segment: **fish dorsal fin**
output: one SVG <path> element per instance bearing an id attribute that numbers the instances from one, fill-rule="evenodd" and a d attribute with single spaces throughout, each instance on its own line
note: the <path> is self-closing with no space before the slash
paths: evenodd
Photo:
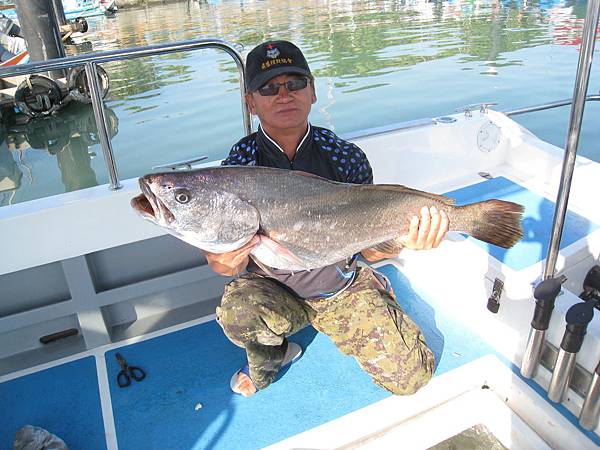
<path id="1" fill-rule="evenodd" d="M 362 188 L 367 189 L 381 189 L 404 193 L 409 194 L 417 195 L 423 197 L 446 204 L 446 205 L 453 206 L 455 203 L 455 199 L 442 195 L 432 193 L 411 188 L 402 185 L 390 184 L 374 184 L 372 185 L 358 185 Z"/>
<path id="2" fill-rule="evenodd" d="M 445 204 L 451 206 L 455 205 L 455 199 L 445 196 L 424 191 L 423 191 L 397 184 L 351 184 L 352 188 L 367 189 L 365 190 L 376 189 L 382 189 L 416 195 L 434 200 Z M 300 171 L 294 171 L 294 175 L 304 176 L 317 179 L 334 184 L 343 185 L 349 183 L 343 183 L 327 179 L 311 173 Z"/>

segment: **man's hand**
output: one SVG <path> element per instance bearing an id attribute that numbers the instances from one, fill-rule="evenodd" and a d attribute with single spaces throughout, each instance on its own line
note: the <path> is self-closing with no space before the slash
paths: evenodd
<path id="1" fill-rule="evenodd" d="M 408 235 L 402 241 L 403 247 L 415 250 L 421 250 L 434 248 L 438 247 L 448 231 L 449 225 L 449 221 L 448 217 L 444 211 L 438 211 L 436 207 L 423 207 L 420 212 L 420 216 L 413 216 L 410 222 Z M 376 262 L 383 259 L 397 257 L 398 253 L 392 254 L 384 253 L 371 248 L 363 250 L 361 254 L 368 262 Z"/>
<path id="2" fill-rule="evenodd" d="M 212 270 L 219 274 L 227 276 L 234 276 L 239 274 L 246 268 L 249 261 L 249 254 L 260 241 L 260 237 L 255 234 L 249 242 L 239 249 L 225 253 L 217 253 L 205 252 L 208 264 Z"/>
<path id="3" fill-rule="evenodd" d="M 438 247 L 448 231 L 449 225 L 449 221 L 448 217 L 444 211 L 438 211 L 436 207 L 423 207 L 420 212 L 420 218 L 415 215 L 410 222 L 408 236 L 403 244 L 405 248 L 416 250 L 426 250 Z"/>

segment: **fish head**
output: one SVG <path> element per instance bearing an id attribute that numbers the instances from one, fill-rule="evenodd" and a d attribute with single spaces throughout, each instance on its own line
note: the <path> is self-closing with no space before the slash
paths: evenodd
<path id="1" fill-rule="evenodd" d="M 138 180 L 142 194 L 131 200 L 131 206 L 144 218 L 162 227 L 175 236 L 201 249 L 216 253 L 223 253 L 237 249 L 249 241 L 259 228 L 259 215 L 257 210 L 251 205 L 226 189 L 225 183 L 211 175 L 210 172 L 193 171 L 191 172 L 171 172 L 145 175 Z"/>

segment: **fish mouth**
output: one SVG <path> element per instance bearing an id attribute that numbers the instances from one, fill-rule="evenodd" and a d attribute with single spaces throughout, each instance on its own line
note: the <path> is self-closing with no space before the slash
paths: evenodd
<path id="1" fill-rule="evenodd" d="M 143 217 L 158 224 L 169 224 L 175 221 L 175 217 L 163 201 L 154 194 L 144 177 L 139 179 L 139 183 L 142 194 L 135 197 L 130 201 L 131 206 Z"/>
<path id="2" fill-rule="evenodd" d="M 143 216 L 154 220 L 155 216 L 154 211 L 150 203 L 147 198 L 144 194 L 141 194 L 131 199 L 130 203 L 133 208 L 139 213 Z"/>

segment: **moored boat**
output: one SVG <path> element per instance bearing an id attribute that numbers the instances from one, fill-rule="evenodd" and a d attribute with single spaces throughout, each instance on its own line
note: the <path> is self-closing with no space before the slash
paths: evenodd
<path id="1" fill-rule="evenodd" d="M 100 15 L 115 13 L 118 9 L 116 0 L 62 0 L 65 16 L 68 20 L 73 20 L 79 17 L 90 17 Z M 5 2 L 2 9 L 0 10 L 5 16 L 18 23 L 18 17 L 13 3 Z"/>

